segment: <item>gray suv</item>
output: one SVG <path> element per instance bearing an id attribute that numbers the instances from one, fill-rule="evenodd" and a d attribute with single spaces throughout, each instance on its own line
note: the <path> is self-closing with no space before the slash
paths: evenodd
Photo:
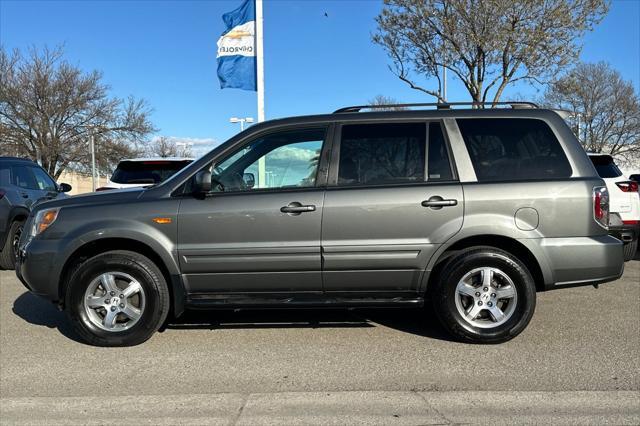
<path id="1" fill-rule="evenodd" d="M 604 183 L 564 120 L 553 111 L 513 104 L 511 108 L 459 109 L 446 105 L 436 109 L 360 112 L 367 107 L 346 107 L 331 114 L 274 120 L 252 126 L 196 161 L 160 185 L 148 188 L 87 195 L 41 204 L 32 212 L 21 240 L 18 275 L 30 290 L 65 309 L 80 335 L 91 344 L 105 346 L 134 345 L 146 341 L 170 315 L 179 316 L 185 309 L 204 308 L 392 307 L 407 308 L 430 306 L 453 337 L 467 342 L 496 343 L 511 339 L 525 329 L 534 312 L 537 291 L 581 285 L 595 285 L 620 278 L 623 268 L 622 242 L 608 235 L 608 194 Z"/>

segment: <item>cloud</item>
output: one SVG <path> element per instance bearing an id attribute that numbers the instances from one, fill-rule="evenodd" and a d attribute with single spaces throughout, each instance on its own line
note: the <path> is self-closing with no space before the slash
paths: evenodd
<path id="1" fill-rule="evenodd" d="M 306 163 L 315 157 L 319 155 L 318 151 L 316 150 L 309 149 L 292 146 L 284 146 L 273 151 L 267 155 L 267 161 L 272 160 L 278 161 L 301 162 Z"/>

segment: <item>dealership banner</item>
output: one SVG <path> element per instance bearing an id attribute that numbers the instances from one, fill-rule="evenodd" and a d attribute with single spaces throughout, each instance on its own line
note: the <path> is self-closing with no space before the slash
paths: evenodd
<path id="1" fill-rule="evenodd" d="M 256 91 L 256 79 L 255 6 L 255 0 L 245 0 L 238 8 L 230 12 L 223 14 L 222 18 L 226 26 L 226 30 L 219 39 L 217 43 L 218 77 L 222 88 L 236 88 L 247 90 Z"/>

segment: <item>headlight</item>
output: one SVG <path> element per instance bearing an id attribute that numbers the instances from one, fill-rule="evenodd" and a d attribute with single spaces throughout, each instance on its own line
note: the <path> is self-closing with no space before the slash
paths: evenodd
<path id="1" fill-rule="evenodd" d="M 34 219 L 29 233 L 32 238 L 36 236 L 45 230 L 54 223 L 58 216 L 60 208 L 52 208 L 39 211 L 36 215 Z"/>

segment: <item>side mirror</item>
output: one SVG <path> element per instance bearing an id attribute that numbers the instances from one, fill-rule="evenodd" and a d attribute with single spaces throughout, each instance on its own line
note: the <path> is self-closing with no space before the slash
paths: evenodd
<path id="1" fill-rule="evenodd" d="M 58 187 L 58 192 L 66 193 L 71 191 L 72 190 L 72 186 L 66 183 L 60 183 Z"/>
<path id="2" fill-rule="evenodd" d="M 201 170 L 195 174 L 194 179 L 194 193 L 198 193 L 200 194 L 207 193 L 211 191 L 211 172 L 207 170 Z"/>
<path id="3" fill-rule="evenodd" d="M 244 173 L 243 176 L 243 180 L 247 188 L 252 189 L 255 185 L 255 177 L 253 173 Z"/>

